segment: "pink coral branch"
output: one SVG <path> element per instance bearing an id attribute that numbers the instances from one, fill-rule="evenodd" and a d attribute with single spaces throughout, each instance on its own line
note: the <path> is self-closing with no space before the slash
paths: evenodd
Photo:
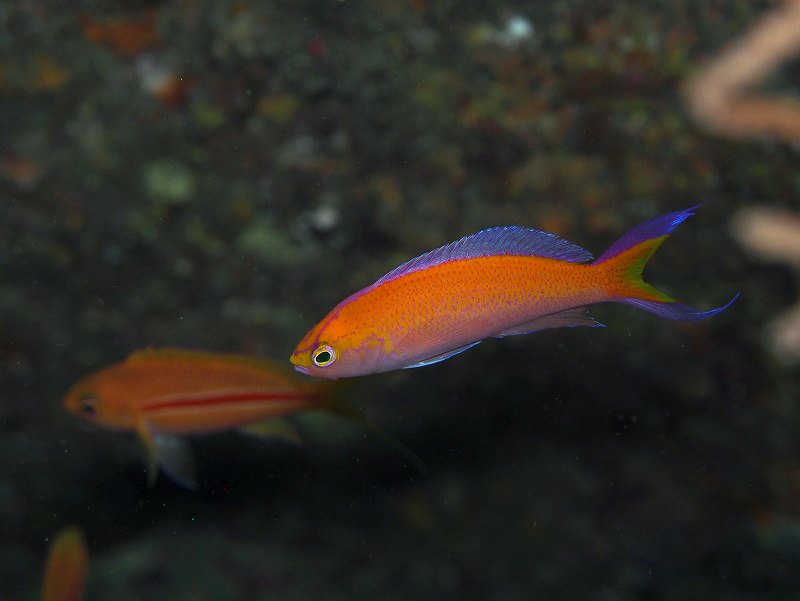
<path id="1" fill-rule="evenodd" d="M 800 102 L 791 98 L 774 97 L 753 92 L 753 88 L 783 63 L 800 53 L 800 0 L 785 0 L 780 6 L 763 17 L 748 31 L 729 45 L 705 66 L 699 69 L 687 82 L 685 88 L 689 110 L 698 123 L 711 131 L 733 137 L 769 135 L 781 140 L 792 142 L 800 141 Z M 785 210 L 762 207 L 739 210 L 731 222 L 732 232 L 742 246 L 761 258 L 782 261 L 800 270 L 800 216 Z M 800 302 L 771 321 L 765 329 L 765 340 L 775 354 L 790 362 L 800 361 Z"/>
<path id="2" fill-rule="evenodd" d="M 800 141 L 800 102 L 790 98 L 776 98 L 749 91 L 780 65 L 800 52 L 800 0 L 785 0 L 782 5 L 759 20 L 751 29 L 729 45 L 718 55 L 689 79 L 685 87 L 689 110 L 697 121 L 711 131 L 737 137 L 759 135 L 771 135 L 787 141 Z"/>

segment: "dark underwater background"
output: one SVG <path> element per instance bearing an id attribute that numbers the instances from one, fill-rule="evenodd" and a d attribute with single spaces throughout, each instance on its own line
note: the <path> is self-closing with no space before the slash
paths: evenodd
<path id="1" fill-rule="evenodd" d="M 19 1 L 0 5 L 0 599 L 37 600 L 47 542 L 63 525 L 76 524 L 85 532 L 91 560 L 86 600 L 354 600 L 790 600 L 800 598 L 800 406 L 798 359 L 774 350 L 766 333 L 770 322 L 798 300 L 797 271 L 749 254 L 730 233 L 736 212 L 754 205 L 798 207 L 798 147 L 771 139 L 731 139 L 705 132 L 688 115 L 681 84 L 699 65 L 777 3 L 718 0 L 477 2 L 431 1 Z M 680 300 L 707 310 L 741 293 L 729 310 L 705 322 L 680 325 L 620 304 L 592 309 L 606 329 L 574 328 L 490 341 L 439 365 L 353 379 L 347 398 L 421 457 L 428 469 L 421 474 L 390 446 L 340 418 L 311 414 L 297 417 L 306 445 L 260 441 L 231 432 L 191 438 L 199 469 L 197 492 L 182 489 L 163 476 L 147 488 L 144 455 L 135 435 L 90 427 L 62 410 L 62 396 L 74 381 L 143 347 L 180 347 L 261 355 L 287 361 L 295 344 L 334 304 L 408 258 L 488 226 L 521 225 L 555 232 L 599 254 L 623 232 L 647 218 L 703 203 L 663 246 L 647 270 L 648 279 Z M 798 64 L 790 62 L 768 78 L 765 89 L 788 96 L 797 91 Z"/>

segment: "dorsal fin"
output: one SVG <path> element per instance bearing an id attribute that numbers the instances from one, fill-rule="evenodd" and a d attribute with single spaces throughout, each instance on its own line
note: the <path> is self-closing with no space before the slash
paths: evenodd
<path id="1" fill-rule="evenodd" d="M 407 274 L 446 262 L 487 256 L 508 255 L 537 256 L 578 263 L 592 260 L 592 255 L 586 250 L 556 235 L 538 230 L 514 226 L 501 226 L 482 230 L 419 256 L 400 265 L 379 279 L 373 287 Z"/>

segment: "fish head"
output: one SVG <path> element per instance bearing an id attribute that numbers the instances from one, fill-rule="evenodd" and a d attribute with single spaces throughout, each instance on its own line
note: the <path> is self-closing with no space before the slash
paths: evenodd
<path id="1" fill-rule="evenodd" d="M 304 338 L 299 342 L 290 358 L 291 362 L 297 371 L 310 376 L 331 379 L 366 375 L 377 372 L 386 371 L 391 350 L 391 345 L 387 339 L 374 331 L 358 327 L 344 315 L 337 315 L 336 310 L 308 332 Z"/>
<path id="2" fill-rule="evenodd" d="M 108 370 L 104 370 L 80 380 L 69 390 L 64 399 L 63 404 L 67 411 L 90 423 L 105 427 L 120 429 L 131 429 L 135 427 L 137 420 L 130 406 L 120 395 L 118 388 L 108 376 Z"/>

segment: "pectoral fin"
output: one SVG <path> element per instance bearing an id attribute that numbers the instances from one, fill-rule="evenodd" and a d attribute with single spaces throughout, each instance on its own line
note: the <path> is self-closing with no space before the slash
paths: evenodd
<path id="1" fill-rule="evenodd" d="M 588 311 L 587 307 L 581 306 L 550 314 L 525 322 L 516 325 L 506 329 L 494 336 L 499 338 L 507 336 L 526 334 L 542 330 L 563 327 L 585 326 L 596 327 L 603 327 L 605 325 L 592 318 Z"/>
<path id="2" fill-rule="evenodd" d="M 421 361 L 405 366 L 404 369 L 415 368 L 429 365 L 443 361 L 463 352 L 480 343 L 480 341 L 478 341 L 437 355 L 435 355 Z"/>
<path id="3" fill-rule="evenodd" d="M 160 468 L 176 483 L 191 490 L 196 489 L 195 471 L 195 463 L 188 445 L 184 440 L 176 437 L 152 432 L 145 421 L 139 424 L 137 430 L 146 449 L 147 457 L 147 483 L 150 488 L 154 485 Z"/>
<path id="4" fill-rule="evenodd" d="M 153 436 L 146 422 L 143 421 L 138 424 L 137 431 L 141 441 L 145 447 L 146 457 L 147 485 L 150 487 L 154 486 L 158 473 L 158 453 Z"/>

